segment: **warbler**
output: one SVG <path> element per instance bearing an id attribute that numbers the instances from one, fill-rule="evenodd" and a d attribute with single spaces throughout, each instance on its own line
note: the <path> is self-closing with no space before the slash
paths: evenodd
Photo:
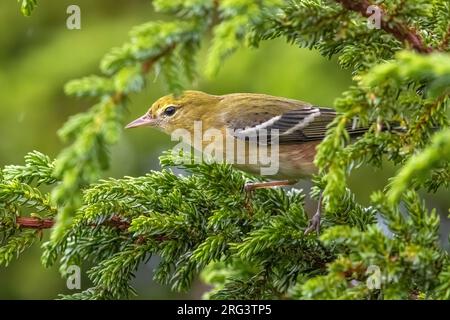
<path id="1" fill-rule="evenodd" d="M 230 163 L 238 169 L 252 173 L 267 176 L 271 181 L 245 184 L 245 190 L 251 193 L 254 189 L 295 184 L 300 179 L 309 179 L 317 170 L 314 164 L 317 146 L 325 136 L 327 127 L 338 114 L 331 108 L 319 107 L 306 102 L 263 94 L 247 93 L 237 93 L 222 95 L 213 95 L 198 91 L 185 91 L 180 96 L 168 95 L 157 100 L 144 115 L 128 124 L 126 128 L 150 126 L 172 135 L 181 130 L 193 136 L 200 130 L 201 135 L 206 135 L 210 138 L 212 129 L 216 140 L 204 139 L 199 143 L 188 141 L 195 149 L 210 149 L 213 143 L 214 156 Z M 305 233 L 315 230 L 319 232 L 321 213 L 321 197 L 320 195 L 317 211 L 312 217 Z M 368 129 L 349 124 L 347 130 L 351 136 L 359 135 Z M 278 161 L 275 170 L 267 171 L 267 158 Z M 260 156 L 264 148 L 265 157 Z"/>

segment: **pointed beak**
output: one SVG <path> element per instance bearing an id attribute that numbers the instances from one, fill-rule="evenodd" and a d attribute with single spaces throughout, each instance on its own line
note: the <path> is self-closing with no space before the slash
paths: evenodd
<path id="1" fill-rule="evenodd" d="M 151 117 L 152 116 L 146 114 L 146 115 L 143 116 L 135 120 L 128 124 L 125 128 L 127 129 L 145 126 L 153 126 L 155 122 L 155 119 Z"/>

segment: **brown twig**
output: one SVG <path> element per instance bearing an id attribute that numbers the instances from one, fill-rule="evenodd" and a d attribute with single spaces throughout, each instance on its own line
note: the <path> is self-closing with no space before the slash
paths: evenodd
<path id="1" fill-rule="evenodd" d="M 42 230 L 43 229 L 49 229 L 53 227 L 55 223 L 55 220 L 51 218 L 47 218 L 43 219 L 36 217 L 16 217 L 16 224 L 21 228 L 38 229 Z M 128 221 L 124 220 L 117 216 L 114 216 L 110 219 L 105 221 L 101 225 L 111 226 L 117 228 L 121 230 L 125 230 L 129 228 L 130 224 Z M 93 224 L 90 226 L 95 227 L 98 225 Z"/>
<path id="2" fill-rule="evenodd" d="M 54 220 L 50 218 L 40 219 L 42 218 L 32 217 L 17 217 L 16 220 L 16 224 L 22 228 L 39 229 L 47 229 L 52 228 L 54 224 Z"/>
<path id="3" fill-rule="evenodd" d="M 172 43 L 163 50 L 158 54 L 152 57 L 145 61 L 142 65 L 142 73 L 146 74 L 147 73 L 148 73 L 152 66 L 160 59 L 175 49 L 176 45 L 176 43 Z"/>
<path id="4" fill-rule="evenodd" d="M 168 46 L 164 49 L 158 54 L 148 59 L 142 63 L 142 68 L 141 70 L 144 75 L 148 73 L 154 64 L 160 59 L 175 49 L 176 45 L 176 43 L 172 43 L 172 44 Z M 117 105 L 118 104 L 123 101 L 126 97 L 126 95 L 122 92 L 118 91 L 111 98 L 113 103 Z"/>
<path id="5" fill-rule="evenodd" d="M 221 20 L 220 13 L 220 1 L 218 0 L 213 0 L 212 19 L 211 17 L 210 29 L 214 26 L 219 24 Z"/>
<path id="6" fill-rule="evenodd" d="M 121 230 L 125 230 L 129 228 L 130 226 L 130 222 L 127 221 L 122 219 L 118 216 L 114 216 L 109 220 L 105 221 L 102 225 L 105 225 L 117 228 Z M 92 225 L 95 226 L 97 225 Z"/>
<path id="7" fill-rule="evenodd" d="M 44 229 L 49 229 L 53 227 L 55 223 L 54 219 L 48 218 L 43 219 L 35 217 L 16 217 L 16 224 L 21 228 L 36 229 L 40 232 Z M 107 220 L 100 224 L 104 226 L 110 226 L 118 229 L 122 231 L 126 230 L 131 226 L 130 222 L 122 219 L 118 216 L 113 216 L 111 219 Z M 159 242 L 163 242 L 169 240 L 170 238 L 164 235 L 155 235 L 152 239 Z M 137 237 L 135 244 L 143 244 L 148 239 L 141 235 Z M 99 226 L 95 224 L 92 224 L 89 226 L 94 227 Z"/>
<path id="8" fill-rule="evenodd" d="M 380 26 L 383 30 L 392 35 L 399 41 L 409 43 L 412 48 L 416 51 L 420 53 L 429 53 L 434 50 L 430 47 L 426 46 L 423 42 L 422 38 L 413 30 L 407 26 L 406 26 L 394 21 L 387 21 L 390 19 L 383 19 L 382 17 Z M 352 0 L 334 0 L 341 4 L 345 9 L 353 11 L 360 13 L 363 17 L 370 17 L 371 15 L 370 10 L 368 13 L 367 9 L 372 5 L 369 1 L 365 0 L 356 1 Z"/>

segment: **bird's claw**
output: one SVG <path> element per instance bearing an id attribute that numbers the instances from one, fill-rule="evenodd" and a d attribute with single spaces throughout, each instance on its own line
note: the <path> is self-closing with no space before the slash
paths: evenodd
<path id="1" fill-rule="evenodd" d="M 305 235 L 306 235 L 314 231 L 316 231 L 317 234 L 319 234 L 320 230 L 321 216 L 320 212 L 317 212 L 310 220 L 307 228 L 305 229 L 304 234 Z"/>
<path id="2" fill-rule="evenodd" d="M 246 183 L 244 186 L 245 197 L 244 204 L 245 207 L 249 212 L 251 215 L 253 212 L 253 208 L 251 202 L 253 195 L 254 189 L 252 184 L 250 183 Z"/>
<path id="3" fill-rule="evenodd" d="M 243 189 L 244 187 L 244 191 L 247 193 L 251 193 L 254 189 L 254 187 L 252 183 L 245 183 Z"/>

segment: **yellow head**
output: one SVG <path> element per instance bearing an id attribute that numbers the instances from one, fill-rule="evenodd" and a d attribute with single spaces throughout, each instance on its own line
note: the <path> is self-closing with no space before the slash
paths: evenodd
<path id="1" fill-rule="evenodd" d="M 216 106 L 222 97 L 207 94 L 199 91 L 185 91 L 181 96 L 175 97 L 172 95 L 165 96 L 157 100 L 150 108 L 145 115 L 128 124 L 125 128 L 132 128 L 145 126 L 149 126 L 158 128 L 169 134 L 175 130 L 181 128 L 192 129 L 194 121 L 205 121 L 210 117 L 214 116 L 217 111 Z"/>

